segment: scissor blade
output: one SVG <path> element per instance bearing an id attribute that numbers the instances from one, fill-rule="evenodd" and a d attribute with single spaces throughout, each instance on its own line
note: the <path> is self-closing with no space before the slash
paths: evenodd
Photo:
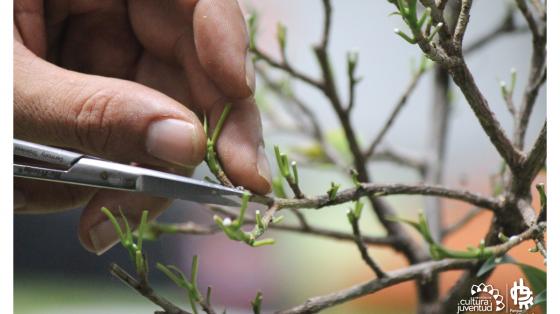
<path id="1" fill-rule="evenodd" d="M 175 175 L 161 174 L 156 175 L 144 174 L 138 178 L 136 185 L 138 191 L 144 192 L 153 195 L 171 198 L 175 198 L 203 203 L 208 203 L 217 205 L 232 206 L 240 206 L 244 192 L 240 190 L 185 177 Z M 253 202 L 264 203 L 254 198 Z"/>

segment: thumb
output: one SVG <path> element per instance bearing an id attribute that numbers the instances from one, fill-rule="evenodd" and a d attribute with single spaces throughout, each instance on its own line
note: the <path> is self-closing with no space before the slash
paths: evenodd
<path id="1" fill-rule="evenodd" d="M 125 162 L 133 161 L 163 167 L 175 165 L 186 166 L 195 166 L 203 160 L 205 153 L 205 134 L 199 120 L 195 114 L 173 99 L 142 85 L 122 80 L 78 73 L 60 68 L 39 58 L 18 42 L 14 40 L 14 134 L 17 138 L 45 144 L 70 148 L 116 161 Z"/>

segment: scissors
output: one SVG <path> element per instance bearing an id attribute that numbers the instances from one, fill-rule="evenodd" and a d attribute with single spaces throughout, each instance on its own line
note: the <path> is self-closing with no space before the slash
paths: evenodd
<path id="1" fill-rule="evenodd" d="M 209 204 L 229 206 L 239 206 L 245 191 L 241 189 L 228 187 L 200 180 L 145 168 L 117 163 L 75 152 L 16 139 L 14 139 L 14 176 L 18 177 L 103 188 L 137 192 L 174 199 L 180 199 Z M 265 196 L 251 194 L 249 202 L 265 205 L 270 204 L 271 199 Z"/>

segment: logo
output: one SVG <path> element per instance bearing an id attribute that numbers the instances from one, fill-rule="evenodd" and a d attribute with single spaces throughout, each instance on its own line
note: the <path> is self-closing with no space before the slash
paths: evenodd
<path id="1" fill-rule="evenodd" d="M 518 305 L 520 310 L 528 310 L 533 304 L 533 293 L 529 287 L 525 286 L 522 278 L 520 278 L 519 283 L 514 281 L 513 287 L 510 290 L 510 295 L 515 305 Z"/>
<path id="2" fill-rule="evenodd" d="M 462 313 L 478 313 L 489 312 L 493 313 L 505 311 L 505 313 L 516 314 L 527 313 L 534 304 L 533 292 L 529 287 L 525 285 L 523 278 L 521 278 L 517 281 L 513 281 L 513 286 L 506 285 L 506 291 L 510 290 L 508 296 L 506 292 L 506 296 L 511 298 L 512 302 L 508 299 L 504 299 L 499 290 L 487 283 L 473 284 L 470 289 L 470 296 L 464 299 L 460 299 L 457 305 L 457 314 Z"/>
<path id="3" fill-rule="evenodd" d="M 461 299 L 458 304 L 457 309 L 457 313 L 472 312 L 488 312 L 501 311 L 505 308 L 504 299 L 500 292 L 491 285 L 483 283 L 479 283 L 481 284 L 471 286 L 471 297 L 467 299 Z"/>

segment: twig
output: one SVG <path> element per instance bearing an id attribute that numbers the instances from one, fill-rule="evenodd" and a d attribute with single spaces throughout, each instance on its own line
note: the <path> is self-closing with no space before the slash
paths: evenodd
<path id="1" fill-rule="evenodd" d="M 372 259 L 367 250 L 367 248 L 362 237 L 358 222 L 358 219 L 349 219 L 352 227 L 354 237 L 354 241 L 359 249 L 361 256 L 364 261 L 372 270 L 376 274 L 377 278 L 381 278 L 386 277 L 385 273 L 373 259 Z"/>
<path id="2" fill-rule="evenodd" d="M 323 84 L 319 81 L 293 68 L 289 63 L 283 62 L 278 62 L 268 55 L 256 47 L 254 47 L 251 51 L 260 59 L 264 61 L 270 66 L 274 68 L 279 69 L 288 73 L 293 77 L 298 79 L 316 88 L 321 89 Z"/>
<path id="3" fill-rule="evenodd" d="M 532 43 L 533 47 L 528 81 L 527 81 L 522 101 L 519 107 L 518 113 L 514 122 L 514 137 L 513 141 L 515 146 L 519 149 L 523 149 L 524 145 L 526 131 L 533 108 L 541 86 L 544 82 L 546 78 L 546 22 L 540 27 L 529 9 L 526 5 L 525 0 L 516 0 L 519 8 L 526 20 L 532 33 L 533 38 Z"/>
<path id="4" fill-rule="evenodd" d="M 327 49 L 330 37 L 331 23 L 332 10 L 332 6 L 330 0 L 322 0 L 323 4 L 324 16 L 323 32 L 321 42 L 319 48 L 319 49 L 323 50 Z"/>
<path id="5" fill-rule="evenodd" d="M 461 90 L 483 129 L 492 142 L 494 146 L 511 169 L 518 169 L 523 158 L 523 154 L 516 148 L 513 145 L 506 135 L 495 115 L 491 110 L 486 99 L 481 92 L 475 82 L 470 71 L 464 62 L 459 66 L 450 68 L 449 71 L 455 82 Z"/>
<path id="6" fill-rule="evenodd" d="M 535 239 L 535 242 L 537 249 L 544 258 L 546 264 L 547 256 L 547 252 L 543 237 L 538 237 L 540 238 Z"/>
<path id="7" fill-rule="evenodd" d="M 462 51 L 463 40 L 464 36 L 470 16 L 470 12 L 472 4 L 472 0 L 461 0 L 461 6 L 460 11 L 455 28 L 455 31 L 453 37 L 453 44 L 458 51 Z"/>
<path id="8" fill-rule="evenodd" d="M 484 208 L 492 210 L 496 210 L 501 208 L 501 203 L 496 199 L 467 191 L 459 190 L 455 190 L 440 186 L 433 186 L 420 184 L 416 185 L 410 184 L 384 184 L 362 183 L 360 187 L 339 191 L 334 199 L 329 199 L 329 195 L 324 195 L 299 199 L 285 199 L 277 198 L 273 201 L 279 209 L 288 208 L 320 208 L 339 204 L 354 201 L 364 196 L 370 196 L 379 197 L 383 196 L 404 194 L 413 195 L 423 195 L 436 196 L 459 200 Z"/>
<path id="9" fill-rule="evenodd" d="M 123 269 L 113 262 L 110 266 L 110 273 L 135 290 L 140 294 L 162 308 L 167 314 L 191 314 L 183 310 L 178 307 L 165 298 L 160 296 L 154 292 L 150 286 L 144 284 L 144 285 L 139 282 L 130 275 Z"/>
<path id="10" fill-rule="evenodd" d="M 425 72 L 426 71 L 417 71 L 414 75 L 403 93 L 394 107 L 389 117 L 379 132 L 367 149 L 364 154 L 366 159 L 373 155 L 376 149 L 379 145 L 388 131 L 391 127 L 395 120 L 398 115 L 415 89 L 420 79 Z"/>
<path id="11" fill-rule="evenodd" d="M 531 31 L 532 32 L 534 37 L 536 37 L 540 36 L 540 33 L 538 24 L 530 10 L 527 6 L 525 0 L 516 0 L 517 5 L 519 9 L 525 18 Z"/>
<path id="12" fill-rule="evenodd" d="M 531 185 L 533 180 L 541 169 L 544 167 L 547 154 L 546 148 L 547 138 L 547 122 L 545 121 L 541 129 L 540 133 L 527 157 L 524 161 L 521 170 L 514 175 L 511 191 L 516 195 L 524 195 Z"/>

